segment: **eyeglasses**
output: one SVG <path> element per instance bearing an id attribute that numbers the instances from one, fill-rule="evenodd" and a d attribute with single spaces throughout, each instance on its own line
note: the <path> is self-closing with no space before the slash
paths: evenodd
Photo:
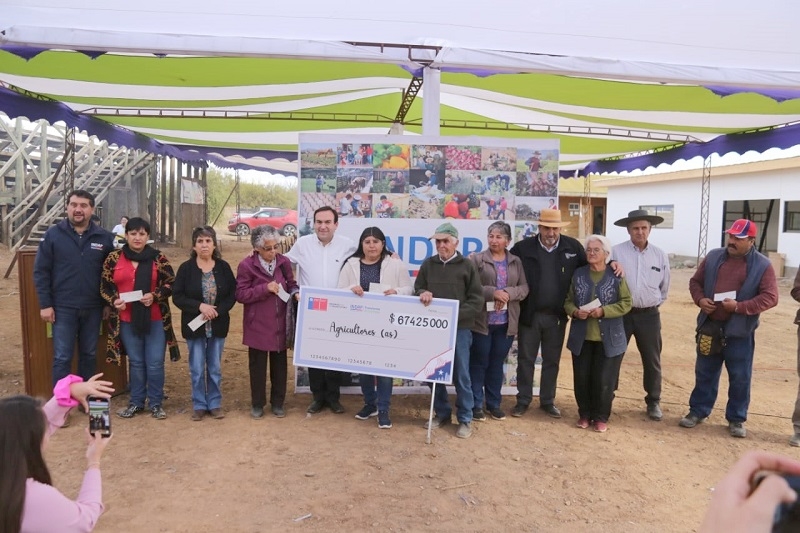
<path id="1" fill-rule="evenodd" d="M 269 246 L 263 246 L 259 248 L 259 249 L 263 251 L 268 252 L 275 250 L 276 251 L 280 250 L 280 245 L 276 244 L 277 245 Z"/>
<path id="2" fill-rule="evenodd" d="M 587 248 L 586 251 L 587 254 L 598 254 L 606 252 L 601 248 Z"/>

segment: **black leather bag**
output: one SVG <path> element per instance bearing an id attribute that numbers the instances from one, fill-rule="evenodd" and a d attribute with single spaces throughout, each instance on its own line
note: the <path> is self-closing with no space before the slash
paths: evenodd
<path id="1" fill-rule="evenodd" d="M 724 333 L 724 322 L 707 319 L 697 330 L 696 334 L 697 350 L 700 355 L 706 356 L 719 354 L 726 345 L 726 339 Z"/>

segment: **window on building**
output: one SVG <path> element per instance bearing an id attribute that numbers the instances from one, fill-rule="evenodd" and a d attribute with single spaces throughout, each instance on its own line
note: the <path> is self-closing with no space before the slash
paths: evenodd
<path id="1" fill-rule="evenodd" d="M 580 215 L 580 204 L 578 203 L 569 203 L 568 206 L 569 216 L 572 217 L 576 217 Z"/>
<path id="2" fill-rule="evenodd" d="M 784 232 L 800 232 L 800 201 L 785 201 L 784 224 Z"/>
<path id="3" fill-rule="evenodd" d="M 660 216 L 664 218 L 664 221 L 653 228 L 670 229 L 674 228 L 674 204 L 669 205 L 643 205 L 638 208 L 647 211 L 649 215 Z"/>

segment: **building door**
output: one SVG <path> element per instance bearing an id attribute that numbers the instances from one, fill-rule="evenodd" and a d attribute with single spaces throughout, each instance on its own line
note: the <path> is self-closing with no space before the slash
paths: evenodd
<path id="1" fill-rule="evenodd" d="M 592 233 L 598 235 L 605 235 L 605 218 L 604 211 L 605 206 L 599 205 L 594 205 L 593 208 L 593 216 Z"/>

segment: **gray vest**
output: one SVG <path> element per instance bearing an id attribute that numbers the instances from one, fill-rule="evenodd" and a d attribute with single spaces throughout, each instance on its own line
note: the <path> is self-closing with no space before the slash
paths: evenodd
<path id="1" fill-rule="evenodd" d="M 619 288 L 620 280 L 613 274 L 613 270 L 607 266 L 602 279 L 596 285 L 592 282 L 588 265 L 577 269 L 572 278 L 575 305 L 579 307 L 590 302 L 593 294 L 599 299 L 602 305 L 615 304 L 620 298 Z M 622 317 L 597 319 L 606 357 L 613 357 L 623 354 L 626 349 L 627 344 Z M 567 347 L 575 356 L 580 354 L 586 335 L 588 320 L 595 319 L 579 320 L 572 318 Z"/>

